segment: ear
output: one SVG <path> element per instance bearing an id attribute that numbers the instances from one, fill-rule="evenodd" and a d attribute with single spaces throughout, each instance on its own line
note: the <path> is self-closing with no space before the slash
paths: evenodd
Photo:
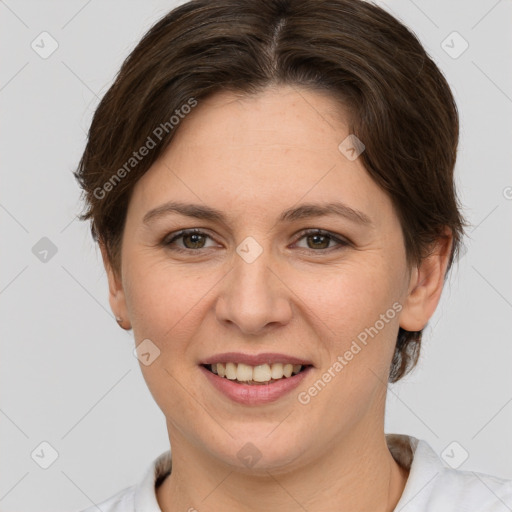
<path id="1" fill-rule="evenodd" d="M 99 240 L 99 244 L 105 269 L 107 274 L 109 290 L 109 301 L 111 309 L 116 319 L 121 318 L 122 320 L 118 322 L 121 327 L 126 330 L 130 329 L 131 327 L 129 320 L 124 291 L 122 285 L 122 279 L 113 268 L 112 264 L 108 256 L 104 243 Z"/>
<path id="2" fill-rule="evenodd" d="M 419 331 L 423 329 L 433 314 L 440 300 L 453 240 L 451 229 L 447 228 L 435 243 L 430 254 L 422 260 L 419 266 L 415 267 L 411 273 L 407 297 L 400 315 L 400 327 L 408 331 Z"/>

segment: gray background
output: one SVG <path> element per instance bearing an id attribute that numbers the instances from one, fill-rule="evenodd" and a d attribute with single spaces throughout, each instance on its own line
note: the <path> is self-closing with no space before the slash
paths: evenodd
<path id="1" fill-rule="evenodd" d="M 106 279 L 98 249 L 93 244 L 87 224 L 77 221 L 79 189 L 71 173 L 78 162 L 94 108 L 110 84 L 121 63 L 149 27 L 177 3 L 169 1 L 36 1 L 0 0 L 1 32 L 0 106 L 2 115 L 0 213 L 2 232 L 2 259 L 0 285 L 2 358 L 0 375 L 2 390 L 0 409 L 1 450 L 0 510 L 5 511 L 67 511 L 80 509 L 106 498 L 140 479 L 153 459 L 169 447 L 163 415 L 151 398 L 133 353 L 133 335 L 118 328 L 108 304 Z M 466 251 L 443 293 L 442 300 L 426 331 L 420 364 L 412 375 L 390 388 L 385 431 L 410 434 L 428 441 L 441 456 L 454 440 L 447 452 L 460 463 L 466 452 L 470 455 L 460 468 L 512 478 L 512 381 L 511 377 L 512 261 L 512 142 L 511 1 L 400 1 L 378 2 L 406 23 L 419 37 L 446 76 L 456 96 L 461 115 L 462 131 L 456 178 L 467 218 L 472 223 Z M 47 469 L 42 469 L 30 456 L 46 440 L 58 453 L 58 459 Z M 58 49 L 44 60 L 30 45 L 45 30 L 58 42 Z M 46 236 L 58 250 L 43 263 L 31 250 Z M 470 46 L 456 58 L 465 43 L 451 33 L 456 30 Z"/>

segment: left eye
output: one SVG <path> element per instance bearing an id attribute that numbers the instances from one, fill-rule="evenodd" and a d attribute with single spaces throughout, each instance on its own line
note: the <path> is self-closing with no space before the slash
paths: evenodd
<path id="1" fill-rule="evenodd" d="M 328 232 L 321 230 L 316 229 L 305 232 L 298 240 L 307 239 L 312 240 L 312 244 L 308 243 L 308 247 L 305 249 L 330 249 L 329 244 L 334 241 L 338 246 L 347 246 L 349 243 Z"/>

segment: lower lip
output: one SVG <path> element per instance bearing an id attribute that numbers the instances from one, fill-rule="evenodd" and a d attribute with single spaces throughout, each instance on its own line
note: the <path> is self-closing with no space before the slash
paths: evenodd
<path id="1" fill-rule="evenodd" d="M 239 403 L 247 405 L 259 405 L 274 402 L 289 393 L 299 385 L 307 375 L 312 367 L 310 366 L 289 378 L 284 377 L 277 381 L 267 384 L 263 384 L 251 385 L 238 383 L 230 380 L 224 377 L 220 377 L 202 366 L 200 368 L 212 385 L 219 391 L 232 400 Z"/>

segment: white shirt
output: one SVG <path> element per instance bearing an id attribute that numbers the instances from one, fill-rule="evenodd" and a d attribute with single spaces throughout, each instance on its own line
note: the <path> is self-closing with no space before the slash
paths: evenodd
<path id="1" fill-rule="evenodd" d="M 397 462 L 411 471 L 400 499 L 394 510 L 400 512 L 512 512 L 512 481 L 477 472 L 457 470 L 445 464 L 427 442 L 410 436 L 387 433 L 386 438 L 390 451 Z M 95 512 L 100 508 L 102 512 L 161 512 L 157 501 L 155 487 L 160 485 L 171 470 L 171 451 L 166 451 L 154 460 L 145 473 L 141 481 L 120 491 L 110 498 L 80 512 Z"/>

